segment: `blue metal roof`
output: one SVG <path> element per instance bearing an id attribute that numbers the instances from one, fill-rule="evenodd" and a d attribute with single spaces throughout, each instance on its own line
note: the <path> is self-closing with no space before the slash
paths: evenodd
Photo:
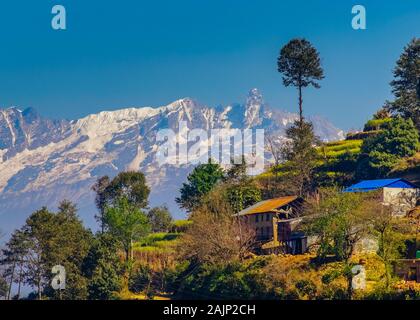
<path id="1" fill-rule="evenodd" d="M 371 191 L 379 189 L 386 187 L 391 188 L 416 188 L 418 187 L 406 180 L 399 178 L 394 179 L 387 179 L 369 180 L 365 180 L 351 186 L 345 189 L 344 192 L 364 192 Z"/>

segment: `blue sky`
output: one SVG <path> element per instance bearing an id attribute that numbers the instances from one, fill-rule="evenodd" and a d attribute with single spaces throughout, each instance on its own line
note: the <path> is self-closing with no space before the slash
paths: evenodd
<path id="1" fill-rule="evenodd" d="M 281 77 L 276 70 L 276 60 L 280 47 L 294 37 L 304 37 L 311 41 L 320 52 L 326 76 L 319 90 L 309 89 L 304 91 L 304 113 L 323 115 L 343 129 L 359 128 L 390 96 L 389 82 L 392 78 L 392 69 L 405 44 L 412 38 L 420 35 L 420 0 L 390 1 L 343 1 L 222 0 L 168 0 L 152 1 L 130 0 L 109 1 L 79 0 L 23 0 L 19 1 L 3 0 L 0 5 L 0 106 L 31 106 L 47 117 L 72 119 L 103 110 L 111 110 L 128 106 L 163 105 L 179 98 L 188 96 L 208 105 L 224 104 L 243 101 L 249 89 L 255 87 L 261 90 L 267 102 L 273 106 L 292 111 L 297 109 L 296 90 L 282 87 Z M 55 32 L 51 27 L 51 8 L 56 4 L 66 5 L 68 30 Z M 357 32 L 351 28 L 351 7 L 356 4 L 364 4 L 367 10 L 367 30 Z"/>

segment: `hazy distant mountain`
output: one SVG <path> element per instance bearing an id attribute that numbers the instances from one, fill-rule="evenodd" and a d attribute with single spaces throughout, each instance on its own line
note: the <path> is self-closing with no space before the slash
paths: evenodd
<path id="1" fill-rule="evenodd" d="M 106 111 L 73 121 L 44 119 L 32 109 L 20 110 L 14 107 L 0 110 L 0 229 L 8 231 L 21 225 L 32 211 L 45 205 L 54 209 L 58 202 L 64 198 L 77 202 L 82 218 L 92 227 L 95 210 L 91 186 L 98 177 L 105 175 L 113 176 L 124 170 L 140 170 L 144 172 L 152 189 L 151 205 L 166 203 L 179 218 L 182 214 L 173 203 L 180 186 L 192 168 L 188 166 L 175 167 L 171 165 L 159 166 L 156 159 L 157 142 L 155 133 L 160 129 L 170 128 L 177 131 L 179 121 L 186 121 L 190 129 L 195 128 L 211 129 L 216 128 L 264 128 L 267 134 L 275 136 L 281 140 L 285 129 L 297 118 L 296 114 L 281 111 L 267 106 L 257 89 L 252 89 L 245 104 L 232 104 L 225 107 L 208 107 L 188 98 L 182 99 L 165 106 L 156 108 L 148 107 L 123 109 L 115 111 Z M 324 119 L 318 116 L 312 118 L 317 135 L 324 140 L 335 140 L 343 138 L 343 132 Z"/>

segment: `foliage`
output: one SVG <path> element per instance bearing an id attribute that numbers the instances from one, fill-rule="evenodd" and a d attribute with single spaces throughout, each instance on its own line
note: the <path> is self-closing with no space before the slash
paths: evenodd
<path id="1" fill-rule="evenodd" d="M 359 175 L 366 177 L 378 177 L 385 176 L 401 158 L 411 156 L 415 154 L 418 148 L 418 143 L 419 135 L 411 120 L 405 120 L 401 118 L 394 118 L 389 124 L 388 129 L 383 131 L 377 135 L 369 138 L 365 140 L 362 146 L 362 155 L 359 161 Z"/>
<path id="2" fill-rule="evenodd" d="M 376 210 L 374 194 L 348 193 L 344 193 L 335 188 L 321 188 L 319 192 L 313 199 L 309 199 L 305 209 L 306 219 L 303 225 L 303 229 L 310 235 L 315 236 L 319 239 L 317 255 L 321 260 L 325 260 L 328 256 L 332 255 L 339 261 L 349 261 L 355 250 L 356 243 L 368 233 L 368 226 L 366 222 Z"/>
<path id="3" fill-rule="evenodd" d="M 185 276 L 178 280 L 179 285 L 177 286 L 176 297 L 182 299 L 202 299 L 206 300 L 242 299 L 274 299 L 272 292 L 266 292 L 265 288 L 261 284 L 261 278 L 265 277 L 261 270 L 261 265 L 257 264 L 245 264 L 237 261 L 212 265 L 210 264 L 205 264 L 195 268 Z"/>
<path id="4" fill-rule="evenodd" d="M 8 286 L 6 281 L 1 275 L 0 278 L 0 297 L 6 297 L 8 290 Z"/>
<path id="5" fill-rule="evenodd" d="M 118 249 L 118 242 L 109 234 L 105 233 L 101 233 L 94 238 L 88 253 L 83 262 L 82 269 L 84 276 L 89 280 L 88 285 L 88 298 L 94 300 L 105 300 L 114 299 L 116 292 L 121 289 L 121 278 L 123 271 L 119 256 L 117 255 Z"/>
<path id="6" fill-rule="evenodd" d="M 103 176 L 99 178 L 98 178 L 94 185 L 93 185 L 91 189 L 95 192 L 95 204 L 99 212 L 99 214 L 95 215 L 95 218 L 99 224 L 101 228 L 101 231 L 104 232 L 104 211 L 107 204 L 108 199 L 108 193 L 106 190 L 110 183 L 110 178 L 107 176 Z"/>
<path id="7" fill-rule="evenodd" d="M 407 119 L 411 119 L 419 130 L 420 126 L 420 101 L 418 93 L 420 82 L 420 39 L 414 38 L 404 49 L 404 50 L 397 62 L 394 71 L 394 79 L 391 83 L 392 89 L 396 99 L 388 104 L 387 109 L 395 114 L 398 114 Z"/>
<path id="8" fill-rule="evenodd" d="M 186 232 L 181 238 L 181 241 L 178 249 L 182 258 L 192 261 L 198 261 L 201 263 L 216 263 L 220 261 L 229 261 L 242 258 L 253 247 L 255 234 L 248 226 L 236 217 L 224 195 L 215 190 L 205 198 L 200 206 L 192 213 L 191 218 L 193 222 Z"/>
<path id="9" fill-rule="evenodd" d="M 122 198 L 126 198 L 128 202 L 140 209 L 147 207 L 150 190 L 146 183 L 146 179 L 143 173 L 139 172 L 130 171 L 128 172 L 120 172 L 115 178 L 111 180 L 106 176 L 99 178 L 93 188 L 96 193 L 95 201 L 100 214 L 98 218 L 103 231 L 103 221 L 106 207 L 113 206 Z"/>
<path id="10" fill-rule="evenodd" d="M 151 283 L 153 278 L 152 273 L 152 271 L 150 267 L 146 265 L 140 265 L 140 266 L 131 276 L 129 282 L 129 290 L 135 293 L 139 293 L 145 291 L 150 291 Z"/>
<path id="11" fill-rule="evenodd" d="M 135 243 L 134 247 L 135 253 L 140 252 L 147 252 L 166 253 L 164 252 L 170 253 L 175 252 L 176 247 L 179 243 L 179 240 L 181 236 L 179 233 L 152 233 L 147 236 L 140 241 Z"/>
<path id="12" fill-rule="evenodd" d="M 379 119 L 374 119 L 370 120 L 366 123 L 364 127 L 364 131 L 377 131 L 382 129 L 386 129 L 391 121 L 392 121 L 392 118 L 383 118 Z"/>
<path id="13" fill-rule="evenodd" d="M 258 202 L 261 201 L 261 192 L 257 184 L 253 180 L 253 179 L 246 174 L 246 170 L 247 166 L 245 160 L 242 158 L 242 162 L 238 164 L 234 164 L 228 169 L 224 178 L 224 182 L 223 187 L 218 189 L 222 192 L 225 191 L 227 199 L 233 211 L 237 213 L 248 207 L 249 207 Z"/>
<path id="14" fill-rule="evenodd" d="M 299 116 L 300 114 L 299 122 L 303 123 L 302 96 L 302 88 L 310 86 L 317 88 L 321 87 L 320 86 L 317 80 L 321 80 L 325 77 L 322 69 L 319 55 L 316 49 L 312 46 L 310 42 L 304 39 L 293 39 L 281 49 L 277 62 L 278 71 L 283 75 L 283 84 L 287 87 L 291 85 L 298 88 L 299 94 Z"/>
<path id="15" fill-rule="evenodd" d="M 367 131 L 352 133 L 348 133 L 346 136 L 346 140 L 362 140 L 375 136 L 380 133 L 380 130 L 370 130 L 372 131 Z"/>
<path id="16" fill-rule="evenodd" d="M 160 233 L 153 233 L 148 235 L 142 239 L 139 243 L 140 246 L 158 246 L 160 243 L 173 241 L 179 238 L 181 234 L 175 233 L 168 233 L 162 232 Z"/>
<path id="17" fill-rule="evenodd" d="M 314 169 L 317 164 L 318 154 L 315 145 L 319 142 L 315 135 L 314 135 L 312 122 L 301 122 L 297 121 L 291 127 L 286 130 L 286 136 L 289 140 L 284 145 L 282 152 L 283 156 L 286 161 L 284 165 L 289 175 L 289 179 L 294 183 L 294 190 L 290 191 L 301 196 L 311 190 L 313 186 L 312 182 Z"/>
<path id="18" fill-rule="evenodd" d="M 245 181 L 239 184 L 234 185 L 230 185 L 226 188 L 228 201 L 234 212 L 237 213 L 253 205 L 261 200 L 261 192 L 256 183 L 251 180 L 245 183 Z"/>
<path id="19" fill-rule="evenodd" d="M 371 217 L 370 222 L 372 230 L 378 241 L 378 249 L 377 254 L 384 265 L 385 274 L 385 288 L 389 290 L 391 283 L 394 264 L 396 261 L 404 256 L 404 252 L 406 248 L 405 242 L 406 238 L 404 235 L 408 228 L 408 223 L 402 218 L 397 218 L 393 216 L 393 208 L 388 206 L 388 207 L 383 206 Z"/>
<path id="20" fill-rule="evenodd" d="M 224 173 L 221 167 L 217 164 L 210 162 L 206 164 L 201 164 L 194 168 L 193 172 L 187 177 L 188 182 L 184 183 L 180 191 L 180 197 L 176 198 L 176 202 L 183 208 L 190 212 L 192 212 L 199 203 L 201 199 L 211 191 L 213 187 L 223 179 Z"/>
<path id="21" fill-rule="evenodd" d="M 172 225 L 173 220 L 168 208 L 166 206 L 163 206 L 159 207 L 155 207 L 148 211 L 147 216 L 149 220 L 151 227 L 151 231 L 154 232 L 168 232 L 170 228 Z"/>
<path id="22" fill-rule="evenodd" d="M 174 221 L 171 227 L 171 230 L 169 230 L 173 233 L 184 233 L 192 223 L 192 221 L 190 220 L 178 220 Z"/>
<path id="23" fill-rule="evenodd" d="M 126 262 L 132 259 L 133 255 L 132 251 L 133 247 L 133 242 L 138 240 L 143 237 L 146 236 L 150 229 L 149 222 L 146 215 L 134 204 L 130 202 L 127 198 L 120 198 L 113 207 L 106 207 L 105 212 L 104 221 L 106 226 L 109 231 L 119 242 L 124 250 Z"/>
<path id="24" fill-rule="evenodd" d="M 25 283 L 36 290 L 38 299 L 42 298 L 43 294 L 53 299 L 85 299 L 87 295 L 86 280 L 80 271 L 83 260 L 86 255 L 90 245 L 91 233 L 85 229 L 77 216 L 77 208 L 68 201 L 64 201 L 60 204 L 58 213 L 53 213 L 44 208 L 33 213 L 26 221 L 25 225 L 14 233 L 3 251 L 5 258 L 1 263 L 6 265 L 11 281 L 18 284 L 18 296 L 19 298 L 21 285 Z M 56 265 L 62 265 L 66 270 L 66 289 L 58 292 L 50 287 L 52 277 L 51 268 Z"/>
<path id="25" fill-rule="evenodd" d="M 28 243 L 24 234 L 21 230 L 16 230 L 11 236 L 5 247 L 2 251 L 2 258 L 1 263 L 4 267 L 3 276 L 8 279 L 9 279 L 9 283 L 15 283 L 18 287 L 18 291 L 16 295 L 19 299 L 20 295 L 20 289 L 23 283 L 24 278 L 25 256 L 28 251 Z"/>

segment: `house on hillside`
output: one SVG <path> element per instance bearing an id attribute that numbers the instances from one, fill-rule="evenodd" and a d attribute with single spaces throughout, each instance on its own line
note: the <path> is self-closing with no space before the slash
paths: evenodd
<path id="1" fill-rule="evenodd" d="M 251 228 L 255 230 L 257 240 L 260 244 L 260 248 L 262 252 L 282 252 L 292 254 L 300 254 L 306 252 L 307 248 L 307 237 L 302 233 L 295 230 L 301 219 L 303 199 L 296 196 L 287 196 L 263 201 L 259 202 L 252 206 L 238 213 L 237 216 L 244 220 Z"/>
<path id="2" fill-rule="evenodd" d="M 362 192 L 379 191 L 379 199 L 384 205 L 391 206 L 394 214 L 402 216 L 406 214 L 415 207 L 419 198 L 419 187 L 404 179 L 398 178 L 394 179 L 364 180 L 345 189 L 344 192 Z"/>

